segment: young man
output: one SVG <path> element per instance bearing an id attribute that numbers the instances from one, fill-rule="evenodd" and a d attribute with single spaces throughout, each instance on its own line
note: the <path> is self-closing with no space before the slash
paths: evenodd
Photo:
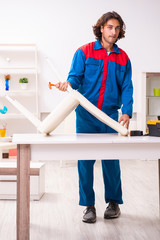
<path id="1" fill-rule="evenodd" d="M 127 129 L 129 125 L 129 120 L 132 116 L 133 93 L 133 89 L 131 77 L 131 64 L 127 54 L 114 43 L 125 36 L 125 25 L 121 17 L 115 12 L 108 12 L 103 15 L 92 28 L 97 41 L 87 44 L 79 48 L 74 55 L 67 81 L 63 83 L 59 82 L 56 87 L 65 92 L 69 83 L 74 89 L 76 89 L 96 106 L 107 114 L 113 119 L 118 121 L 118 110 L 122 107 L 122 115 L 119 120 Z M 109 203 L 104 213 L 104 218 L 107 219 L 119 217 L 120 213 L 119 204 L 123 203 L 122 197 L 121 180 L 121 175 L 120 171 L 119 160 L 102 160 L 102 165 L 105 194 L 105 202 Z M 94 223 L 96 220 L 95 197 L 93 186 L 93 168 L 95 160 L 86 161 L 84 160 L 78 160 L 79 184 L 79 195 L 80 197 L 79 204 L 87 207 L 82 220 L 87 223 Z M 77 133 L 114 133 L 115 131 L 95 118 L 81 106 L 79 105 L 76 110 L 76 129 Z"/>

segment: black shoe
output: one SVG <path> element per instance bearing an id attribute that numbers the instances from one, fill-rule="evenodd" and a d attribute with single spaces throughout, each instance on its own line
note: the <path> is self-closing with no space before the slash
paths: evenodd
<path id="1" fill-rule="evenodd" d="M 110 201 L 104 213 L 104 217 L 105 219 L 118 218 L 121 212 L 120 211 L 119 205 L 116 203 L 112 201 Z"/>
<path id="2" fill-rule="evenodd" d="M 84 211 L 84 215 L 82 221 L 86 223 L 92 223 L 96 222 L 96 210 L 94 206 L 88 206 Z"/>

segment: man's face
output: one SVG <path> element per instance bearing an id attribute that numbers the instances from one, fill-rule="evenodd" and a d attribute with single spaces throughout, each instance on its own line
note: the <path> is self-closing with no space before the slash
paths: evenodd
<path id="1" fill-rule="evenodd" d="M 104 26 L 101 26 L 102 39 L 102 43 L 104 41 L 110 44 L 114 44 L 116 41 L 119 35 L 120 31 L 120 24 L 118 20 L 116 19 L 111 19 L 107 21 Z"/>

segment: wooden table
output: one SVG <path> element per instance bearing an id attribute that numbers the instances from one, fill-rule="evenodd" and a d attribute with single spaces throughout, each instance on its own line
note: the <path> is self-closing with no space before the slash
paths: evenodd
<path id="1" fill-rule="evenodd" d="M 79 159 L 83 160 L 96 159 L 125 159 L 132 160 L 136 159 L 143 160 L 158 160 L 159 182 L 160 184 L 160 138 L 156 137 L 143 136 L 139 137 L 123 137 L 116 134 L 77 134 L 71 135 L 55 134 L 48 136 L 41 134 L 15 134 L 13 137 L 13 143 L 17 144 L 18 155 L 17 158 L 17 224 L 17 240 L 29 240 L 30 236 L 30 200 L 29 196 L 30 192 L 30 160 L 66 160 L 74 160 Z M 159 191 L 160 193 L 160 186 Z"/>

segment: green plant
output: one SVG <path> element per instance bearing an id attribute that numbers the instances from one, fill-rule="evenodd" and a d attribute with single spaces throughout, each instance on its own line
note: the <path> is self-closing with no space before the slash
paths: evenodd
<path id="1" fill-rule="evenodd" d="M 28 78 L 20 78 L 19 81 L 19 83 L 28 83 Z"/>

